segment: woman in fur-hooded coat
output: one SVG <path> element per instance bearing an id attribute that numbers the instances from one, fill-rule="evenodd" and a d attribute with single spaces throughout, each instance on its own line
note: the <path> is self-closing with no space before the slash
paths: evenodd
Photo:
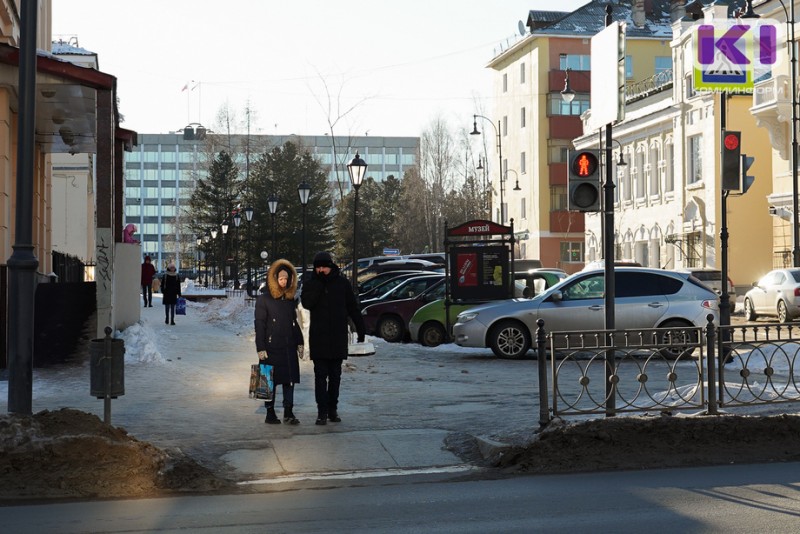
<path id="1" fill-rule="evenodd" d="M 278 259 L 270 266 L 267 276 L 267 286 L 265 291 L 257 297 L 255 308 L 255 340 L 260 362 L 273 366 L 273 378 L 276 389 L 279 384 L 283 386 L 284 421 L 295 424 L 297 420 L 292 413 L 293 397 L 293 385 L 300 382 L 300 372 L 298 354 L 298 347 L 303 345 L 303 338 L 297 319 L 297 303 L 295 296 L 297 291 L 298 279 L 295 269 L 288 260 Z M 272 402 L 266 402 L 268 423 L 275 423 L 274 410 L 274 393 Z"/>

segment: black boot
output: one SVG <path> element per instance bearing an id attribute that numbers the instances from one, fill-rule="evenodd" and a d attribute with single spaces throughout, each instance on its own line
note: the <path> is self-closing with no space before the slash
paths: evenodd
<path id="1" fill-rule="evenodd" d="M 275 410 L 273 406 L 267 408 L 267 414 L 265 419 L 265 423 L 270 424 L 281 424 L 280 420 L 277 416 Z"/>
<path id="2" fill-rule="evenodd" d="M 289 424 L 293 425 L 297 425 L 301 422 L 293 415 L 292 406 L 285 406 L 284 408 L 283 421 Z"/>
<path id="3" fill-rule="evenodd" d="M 328 420 L 332 422 L 337 422 L 335 423 L 341 422 L 341 418 L 338 415 L 338 411 L 334 408 L 329 412 L 328 416 Z"/>
<path id="4" fill-rule="evenodd" d="M 318 412 L 318 417 L 315 422 L 316 425 L 326 425 L 327 423 L 327 414 L 324 412 Z"/>

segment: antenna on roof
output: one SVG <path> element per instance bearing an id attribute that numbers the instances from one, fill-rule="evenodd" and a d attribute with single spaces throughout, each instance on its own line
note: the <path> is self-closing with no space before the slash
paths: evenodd
<path id="1" fill-rule="evenodd" d="M 518 30 L 521 36 L 526 36 L 527 32 L 525 25 L 522 20 L 518 20 Z"/>

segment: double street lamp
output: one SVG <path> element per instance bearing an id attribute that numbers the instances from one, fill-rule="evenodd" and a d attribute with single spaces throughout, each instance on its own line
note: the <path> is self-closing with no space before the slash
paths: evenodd
<path id="1" fill-rule="evenodd" d="M 298 193 L 302 209 L 302 251 L 301 260 L 302 264 L 301 271 L 301 281 L 305 274 L 306 264 L 306 208 L 309 198 L 311 189 L 309 184 L 304 180 L 298 187 Z"/>
<path id="2" fill-rule="evenodd" d="M 353 242 L 352 279 L 352 286 L 357 295 L 357 273 L 358 269 L 357 264 L 357 226 L 358 190 L 364 178 L 367 168 L 366 162 L 360 158 L 358 151 L 355 156 L 347 166 L 348 171 L 352 186 L 355 194 L 354 198 L 353 217 L 354 215 Z"/>
<path id="3" fill-rule="evenodd" d="M 495 130 L 496 134 L 499 163 L 498 172 L 500 192 L 500 225 L 504 224 L 505 218 L 504 190 L 503 179 L 504 174 L 503 169 L 502 146 L 500 130 L 500 121 L 496 127 L 493 121 L 487 117 L 480 115 L 473 115 L 473 130 L 469 135 L 480 135 L 481 133 L 477 128 L 477 118 L 481 118 L 489 122 Z"/>

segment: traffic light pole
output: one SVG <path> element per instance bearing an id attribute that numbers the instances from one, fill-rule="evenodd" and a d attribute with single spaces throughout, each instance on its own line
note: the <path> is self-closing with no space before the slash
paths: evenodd
<path id="1" fill-rule="evenodd" d="M 613 161 L 612 148 L 612 123 L 607 123 L 606 128 L 605 159 L 604 173 L 603 198 L 603 251 L 605 262 L 604 276 L 605 292 L 604 298 L 605 310 L 605 330 L 612 333 L 615 329 L 615 314 L 614 237 L 615 232 L 614 213 L 614 186 L 611 166 Z M 614 349 L 609 349 L 605 356 L 606 412 L 606 416 L 612 416 L 616 414 L 615 402 L 616 404 L 615 384 L 613 380 L 615 376 L 615 353 Z M 605 27 L 612 25 L 611 5 L 606 5 Z"/>

